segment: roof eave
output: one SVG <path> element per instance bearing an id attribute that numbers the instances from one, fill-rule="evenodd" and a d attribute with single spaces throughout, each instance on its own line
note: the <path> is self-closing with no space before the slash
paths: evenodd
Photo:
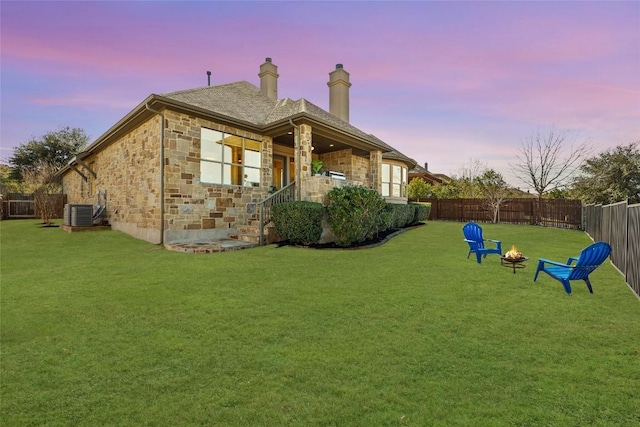
<path id="1" fill-rule="evenodd" d="M 356 148 L 368 151 L 379 150 L 383 153 L 393 151 L 388 148 L 377 144 L 360 136 L 334 126 L 305 112 L 300 112 L 290 116 L 267 124 L 261 129 L 266 133 L 276 133 L 285 128 L 290 128 L 290 121 L 303 121 L 307 122 L 313 126 L 317 126 L 326 129 L 331 133 L 343 137 L 342 141 L 354 146 Z M 358 142 L 353 143 L 354 139 Z M 293 123 L 297 125 L 302 123 Z"/>

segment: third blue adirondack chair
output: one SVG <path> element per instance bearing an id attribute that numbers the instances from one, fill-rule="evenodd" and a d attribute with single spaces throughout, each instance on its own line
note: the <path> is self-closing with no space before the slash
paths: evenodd
<path id="1" fill-rule="evenodd" d="M 536 272 L 534 278 L 534 283 L 537 279 L 539 272 L 544 272 L 562 283 L 567 294 L 571 295 L 571 291 L 570 280 L 583 280 L 586 284 L 590 292 L 593 293 L 592 287 L 588 275 L 604 262 L 611 253 L 611 246 L 605 242 L 596 242 L 582 250 L 579 257 L 570 257 L 565 264 L 548 260 L 543 258 L 539 260 Z"/>
<path id="2" fill-rule="evenodd" d="M 501 241 L 488 239 L 483 238 L 482 228 L 476 222 L 469 222 L 463 227 L 464 241 L 469 244 L 470 249 L 467 257 L 468 259 L 472 252 L 476 254 L 477 262 L 481 264 L 481 257 L 486 257 L 487 254 L 495 254 L 502 255 L 501 246 Z M 485 247 L 485 241 L 493 242 L 497 246 L 494 248 L 489 248 Z"/>

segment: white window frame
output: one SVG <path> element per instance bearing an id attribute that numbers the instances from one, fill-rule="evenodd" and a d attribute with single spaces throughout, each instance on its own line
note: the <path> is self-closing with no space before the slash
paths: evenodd
<path id="1" fill-rule="evenodd" d="M 202 127 L 201 131 L 200 166 L 200 183 L 249 188 L 260 187 L 262 180 L 262 145 L 260 141 L 242 137 L 228 133 Z M 232 154 L 233 148 L 238 146 L 225 145 L 225 141 L 232 137 L 240 139 L 241 158 L 234 161 Z M 205 145 L 209 142 L 221 142 L 219 150 L 214 147 L 205 156 Z M 234 183 L 232 170 L 239 168 L 243 183 Z M 258 145 L 258 150 L 249 148 L 248 145 Z"/>
<path id="2" fill-rule="evenodd" d="M 382 180 L 381 178 L 382 184 L 381 194 L 383 197 L 394 198 L 407 198 L 407 182 L 408 172 L 406 166 L 394 163 L 382 163 Z"/>

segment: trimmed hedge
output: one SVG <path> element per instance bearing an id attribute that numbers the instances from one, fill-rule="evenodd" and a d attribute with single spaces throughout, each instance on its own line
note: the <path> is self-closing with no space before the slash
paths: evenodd
<path id="1" fill-rule="evenodd" d="M 348 186 L 339 188 L 334 188 L 327 194 L 330 202 L 327 208 L 328 220 L 332 230 L 336 237 L 336 245 L 346 247 L 360 243 L 372 238 L 384 227 L 384 217 L 383 213 L 387 202 L 375 191 L 362 186 Z"/>
<path id="2" fill-rule="evenodd" d="M 415 210 L 415 216 L 412 224 L 416 224 L 419 222 L 428 220 L 430 213 L 431 207 L 431 203 L 421 203 L 410 203 L 410 205 L 414 206 Z"/>
<path id="3" fill-rule="evenodd" d="M 389 221 L 387 224 L 389 229 L 398 229 L 403 228 L 413 223 L 415 215 L 415 210 L 414 206 L 407 204 L 398 204 L 388 203 L 384 209 L 389 212 L 390 216 Z"/>
<path id="4" fill-rule="evenodd" d="M 304 201 L 296 201 L 282 203 L 272 206 L 272 218 L 278 232 L 282 238 L 288 240 L 294 244 L 298 244 L 307 245 L 318 242 L 322 234 L 322 221 L 325 210 L 323 205 L 319 203 Z"/>

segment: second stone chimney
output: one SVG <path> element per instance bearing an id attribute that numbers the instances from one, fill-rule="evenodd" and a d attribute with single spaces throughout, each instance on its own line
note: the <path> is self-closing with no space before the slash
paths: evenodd
<path id="1" fill-rule="evenodd" d="M 273 64 L 271 58 L 267 57 L 264 62 L 260 67 L 260 72 L 258 76 L 260 77 L 260 91 L 271 99 L 276 100 L 278 99 L 277 90 L 277 80 L 279 76 L 277 72 L 277 66 Z"/>
<path id="2" fill-rule="evenodd" d="M 349 73 L 343 69 L 343 64 L 336 64 L 336 69 L 329 74 L 330 78 L 328 85 L 330 89 L 329 111 L 330 113 L 346 122 L 349 122 L 349 89 L 352 85 L 349 81 Z"/>

